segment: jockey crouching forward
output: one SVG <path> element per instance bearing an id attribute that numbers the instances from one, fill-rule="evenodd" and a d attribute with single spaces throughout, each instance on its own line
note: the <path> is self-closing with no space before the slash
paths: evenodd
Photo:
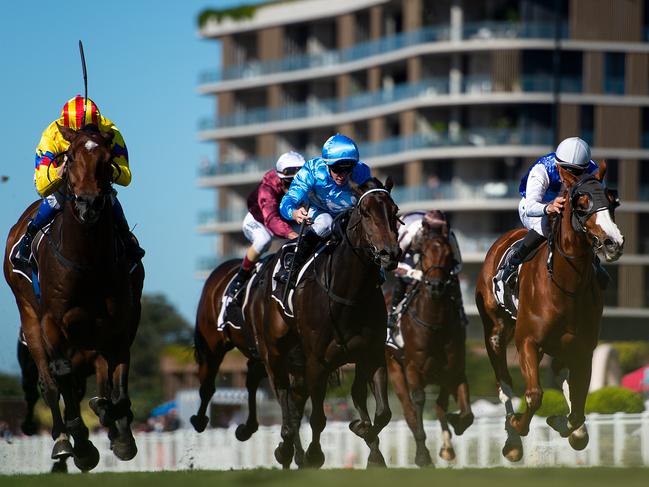
<path id="1" fill-rule="evenodd" d="M 591 153 L 589 145 L 579 137 L 570 137 L 561 142 L 554 153 L 550 153 L 540 158 L 531 166 L 526 175 L 522 178 L 519 189 L 522 198 L 519 204 L 519 216 L 523 225 L 528 229 L 520 247 L 502 267 L 502 281 L 511 288 L 515 288 L 517 268 L 533 250 L 547 238 L 549 233 L 549 215 L 562 213 L 565 202 L 565 197 L 559 196 L 563 185 L 557 165 L 577 176 L 587 173 L 595 173 L 598 169 L 598 165 L 590 159 Z M 602 273 L 608 279 L 605 271 L 596 259 L 598 276 L 602 277 Z"/>
<path id="2" fill-rule="evenodd" d="M 131 181 L 131 176 L 126 145 L 120 132 L 111 120 L 101 115 L 97 106 L 92 100 L 87 99 L 84 107 L 84 98 L 78 95 L 64 105 L 60 118 L 52 122 L 44 131 L 36 150 L 34 179 L 37 192 L 43 199 L 34 218 L 29 223 L 25 233 L 18 246 L 18 251 L 11 259 L 14 265 L 29 266 L 30 248 L 34 237 L 43 227 L 50 223 L 62 208 L 65 198 L 59 190 L 65 170 L 65 154 L 70 144 L 60 133 L 57 124 L 77 131 L 87 125 L 95 125 L 102 132 L 113 132 L 112 142 L 113 182 L 122 186 L 128 186 Z M 123 209 L 114 191 L 111 198 L 114 222 L 119 236 L 125 247 L 126 256 L 131 265 L 135 265 L 145 254 L 130 231 Z"/>
<path id="3" fill-rule="evenodd" d="M 333 217 L 355 205 L 356 199 L 349 184 L 350 180 L 359 186 L 372 178 L 369 166 L 359 160 L 358 148 L 353 140 L 341 134 L 335 134 L 324 143 L 322 150 L 322 157 L 317 157 L 306 162 L 302 169 L 297 173 L 287 193 L 281 201 L 280 212 L 284 218 L 294 220 L 299 224 L 306 220 L 310 225 L 305 231 L 300 245 L 294 257 L 293 268 L 297 269 L 303 265 L 319 243 L 330 235 Z M 284 268 L 277 279 L 285 283 L 288 278 L 288 271 Z M 303 206 L 310 201 L 310 207 L 308 212 Z"/>
<path id="4" fill-rule="evenodd" d="M 422 228 L 422 222 L 427 218 L 437 218 L 438 212 L 433 210 L 428 212 L 415 212 L 406 214 L 400 219 L 404 222 L 399 228 L 398 232 L 399 245 L 402 251 L 402 257 L 394 273 L 397 279 L 393 291 L 391 307 L 388 319 L 388 328 L 392 334 L 397 324 L 397 307 L 403 299 L 410 284 L 417 279 L 416 267 L 421 257 L 412 249 L 411 245 L 415 237 Z M 463 263 L 459 247 L 454 232 L 449 228 L 449 243 L 452 250 L 453 266 L 451 273 L 450 298 L 455 305 L 459 316 L 460 322 L 463 326 L 469 325 L 464 309 L 458 275 L 462 268 Z"/>
<path id="5" fill-rule="evenodd" d="M 264 176 L 261 182 L 249 196 L 247 202 L 249 211 L 243 222 L 243 232 L 246 238 L 251 242 L 238 272 L 225 293 L 228 298 L 234 297 L 249 277 L 255 264 L 264 252 L 270 247 L 273 237 L 292 239 L 297 238 L 298 234 L 294 230 L 290 223 L 281 217 L 279 210 L 279 204 L 287 191 L 296 173 L 301 169 L 305 162 L 301 154 L 292 151 L 283 154 L 278 158 L 275 169 L 269 170 Z"/>

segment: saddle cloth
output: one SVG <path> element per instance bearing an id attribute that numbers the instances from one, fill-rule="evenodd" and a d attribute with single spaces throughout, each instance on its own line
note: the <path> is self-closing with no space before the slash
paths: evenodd
<path id="1" fill-rule="evenodd" d="M 248 301 L 251 288 L 258 283 L 263 269 L 267 264 L 274 254 L 271 254 L 262 258 L 256 263 L 248 280 L 245 285 L 238 292 L 234 297 L 230 298 L 224 294 L 221 299 L 221 308 L 217 320 L 217 327 L 218 331 L 223 331 L 227 325 L 237 330 L 241 329 L 245 322 L 244 309 Z M 236 276 L 236 273 L 228 282 L 225 289 L 227 289 Z"/>
<path id="2" fill-rule="evenodd" d="M 16 266 L 11 258 L 10 263 L 13 272 L 21 275 L 31 283 L 37 300 L 40 303 L 40 289 L 38 263 L 38 249 L 43 239 L 51 224 L 48 224 L 36 234 L 31 244 L 31 251 L 29 259 L 31 265 L 27 266 Z M 18 247 L 24 235 L 24 232 L 13 246 L 9 254 L 11 256 L 17 255 Z"/>

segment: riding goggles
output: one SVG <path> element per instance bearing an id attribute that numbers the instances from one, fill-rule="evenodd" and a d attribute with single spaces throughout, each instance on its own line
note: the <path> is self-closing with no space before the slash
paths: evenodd
<path id="1" fill-rule="evenodd" d="M 287 167 L 282 172 L 278 171 L 277 173 L 280 178 L 293 178 L 301 168 L 302 167 Z"/>
<path id="2" fill-rule="evenodd" d="M 356 166 L 356 162 L 352 161 L 345 161 L 329 166 L 330 170 L 335 174 L 346 174 L 352 172 L 355 166 Z"/>

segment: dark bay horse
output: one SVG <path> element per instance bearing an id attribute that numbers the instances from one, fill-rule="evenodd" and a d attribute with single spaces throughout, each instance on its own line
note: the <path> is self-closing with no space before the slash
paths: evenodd
<path id="1" fill-rule="evenodd" d="M 502 454 L 512 461 L 521 460 L 523 452 L 520 436 L 528 434 L 531 417 L 541 405 L 543 393 L 539 380 L 539 362 L 545 353 L 555 358 L 553 370 L 562 384 L 570 414 L 566 417 L 550 417 L 547 422 L 564 437 L 569 437 L 571 446 L 579 450 L 585 448 L 588 442 L 584 411 L 591 373 L 592 353 L 597 344 L 603 305 L 603 294 L 596 278 L 594 260 L 599 253 L 610 263 L 622 255 L 623 237 L 611 217 L 612 200 L 602 181 L 607 166 L 601 162 L 597 175 L 576 176 L 559 166 L 559 172 L 565 187 L 566 204 L 562 214 L 554 218 L 549 242 L 552 248 L 551 273 L 547 265 L 550 248 L 544 243 L 537 254 L 522 266 L 519 276 L 519 304 L 516 321 L 497 304 L 491 283 L 502 255 L 513 242 L 523 237 L 525 230 L 512 230 L 495 242 L 488 252 L 477 283 L 476 301 L 484 326 L 486 348 L 496 377 L 499 396 L 507 410 L 506 427 L 508 437 Z M 507 368 L 506 347 L 513 337 L 518 351 L 520 367 L 526 386 L 525 392 L 526 408 L 523 414 L 514 413 L 512 406 L 512 380 Z"/>
<path id="2" fill-rule="evenodd" d="M 401 314 L 400 327 L 404 342 L 403 361 L 398 357 L 394 348 L 386 346 L 386 358 L 390 377 L 403 407 L 405 418 L 415 438 L 416 444 L 415 463 L 421 467 L 430 465 L 432 461 L 425 443 L 426 439 L 423 423 L 423 413 L 425 402 L 425 385 L 436 384 L 440 387 L 436 405 L 437 416 L 441 424 L 444 442 L 438 455 L 449 462 L 456 457 L 451 441 L 451 434 L 448 424 L 452 425 L 456 434 L 461 435 L 472 423 L 474 418 L 470 408 L 469 388 L 465 372 L 465 346 L 466 332 L 449 294 L 452 278 L 453 258 L 449 238 L 449 228 L 443 214 L 438 212 L 434 219 L 424 219 L 420 230 L 412 244 L 412 251 L 421 256 L 416 266 L 421 273 L 421 279 L 416 281 L 410 293 L 412 297 L 406 311 Z M 460 408 L 460 413 L 447 413 L 450 394 L 454 396 Z"/>
<path id="3" fill-rule="evenodd" d="M 261 380 L 266 377 L 266 371 L 257 354 L 253 330 L 248 322 L 244 323 L 242 328 L 238 330 L 228 325 L 222 332 L 217 329 L 219 314 L 221 310 L 222 298 L 228 284 L 240 266 L 240 260 L 231 260 L 222 264 L 213 271 L 205 282 L 197 310 L 195 330 L 195 357 L 199 367 L 200 393 L 201 402 L 198 412 L 190 420 L 196 431 L 201 433 L 206 428 L 208 421 L 206 410 L 215 391 L 215 379 L 222 361 L 226 354 L 236 346 L 248 359 L 247 366 L 246 387 L 248 391 L 248 418 L 245 424 L 240 424 L 234 433 L 239 441 L 247 441 L 258 428 L 256 413 L 256 391 Z"/>
<path id="4" fill-rule="evenodd" d="M 320 436 L 326 423 L 323 405 L 329 375 L 346 363 L 355 363 L 355 377 L 350 394 L 361 417 L 350 424 L 352 431 L 364 439 L 370 448 L 369 464 L 385 466 L 385 462 L 378 446 L 378 434 L 389 421 L 391 414 L 387 400 L 387 377 L 384 348 L 387 314 L 381 290 L 381 266 L 390 270 L 396 267 L 400 252 L 397 242 L 397 207 L 388 193 L 393 185 L 389 179 L 385 188 L 378 180 L 374 179 L 354 189 L 359 201 L 348 213 L 348 223 L 340 232 L 340 242 L 319 252 L 298 283 L 293 296 L 294 317 L 286 316 L 271 294 L 272 266 L 268 268 L 252 297 L 250 308 L 246 313 L 253 320 L 261 354 L 282 410 L 281 442 L 275 451 L 275 457 L 284 468 L 289 467 L 293 453 L 294 437 L 299 435 L 299 427 L 307 397 L 311 397 L 312 413 L 310 418 L 312 441 L 305 454 L 305 466 L 319 468 L 325 462 L 320 443 Z M 372 389 L 376 402 L 374 421 L 370 419 L 366 403 L 368 383 Z"/>
<path id="5" fill-rule="evenodd" d="M 51 411 L 53 420 L 52 436 L 55 442 L 51 458 L 74 457 L 75 464 L 82 470 L 89 470 L 95 467 L 99 459 L 98 451 L 88 439 L 88 430 L 80 416 L 79 397 L 72 361 L 77 352 L 97 351 L 96 367 L 99 378 L 98 396 L 91 400 L 91 406 L 98 415 L 102 424 L 108 427 L 113 452 L 120 459 L 129 460 L 138 452 L 130 427 L 132 415 L 128 393 L 128 379 L 130 348 L 135 336 L 140 317 L 140 300 L 144 276 L 143 266 L 139 263 L 131 273 L 124 253 L 116 241 L 111 204 L 113 166 L 111 162 L 112 134 L 100 132 L 95 125 L 89 125 L 77 131 L 59 125 L 62 136 L 71 143 L 65 154 L 67 163 L 60 190 L 64 200 L 62 210 L 50 226 L 36 252 L 42 293 L 39 302 L 30 282 L 11 268 L 9 253 L 24 232 L 30 218 L 34 216 L 39 202 L 32 204 L 10 231 L 5 252 L 4 275 L 15 296 L 21 319 L 21 328 L 37 370 L 43 396 Z M 63 397 L 65 408 L 65 420 L 59 406 L 59 395 Z M 72 436 L 75 446 L 70 443 L 68 434 Z"/>

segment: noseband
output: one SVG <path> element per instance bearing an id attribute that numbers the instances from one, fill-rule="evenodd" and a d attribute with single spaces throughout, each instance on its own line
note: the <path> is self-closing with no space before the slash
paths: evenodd
<path id="1" fill-rule="evenodd" d="M 357 251 L 361 251 L 369 254 L 373 263 L 380 266 L 382 261 L 379 249 L 378 249 L 371 243 L 365 247 L 357 247 L 352 244 L 348 232 L 358 226 L 361 222 L 361 217 L 359 216 L 357 220 L 352 223 L 350 217 L 350 221 L 344 233 L 346 240 L 356 255 L 358 255 Z M 359 209 L 362 201 L 365 197 L 371 193 L 387 193 L 389 198 L 391 199 L 389 191 L 383 188 L 374 188 L 363 193 L 359 198 L 353 210 Z"/>
<path id="2" fill-rule="evenodd" d="M 613 205 L 607 196 L 606 189 L 602 182 L 590 174 L 581 178 L 574 186 L 570 188 L 571 216 L 571 221 L 573 229 L 578 233 L 587 233 L 586 223 L 590 217 L 596 213 L 603 211 L 609 211 Z M 584 195 L 588 196 L 589 204 L 588 208 L 584 209 L 577 208 L 576 203 L 578 198 Z M 597 252 L 604 246 L 595 235 L 591 235 L 593 242 L 593 251 Z"/>

